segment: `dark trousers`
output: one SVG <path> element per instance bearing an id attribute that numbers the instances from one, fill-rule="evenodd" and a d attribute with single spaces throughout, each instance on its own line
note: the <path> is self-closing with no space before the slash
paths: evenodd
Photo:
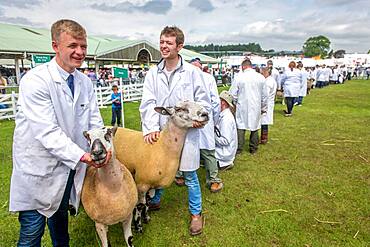
<path id="1" fill-rule="evenodd" d="M 249 146 L 249 152 L 251 152 L 252 153 L 257 151 L 258 147 L 259 139 L 258 134 L 258 130 L 254 130 L 256 131 L 250 131 Z M 237 129 L 238 143 L 238 147 L 237 149 L 241 151 L 243 150 L 245 142 L 245 136 L 246 130 L 242 129 Z"/>
<path id="2" fill-rule="evenodd" d="M 52 241 L 54 247 L 69 247 L 68 220 L 68 213 L 70 193 L 72 187 L 75 170 L 71 170 L 68 179 L 65 191 L 60 205 L 57 211 L 48 219 L 47 218 L 47 223 Z M 43 235 L 46 221 L 46 217 L 42 215 L 36 210 L 31 210 L 29 211 L 23 211 L 19 212 L 20 232 L 19 240 L 17 246 L 20 247 L 41 247 L 41 239 Z"/>
<path id="3" fill-rule="evenodd" d="M 289 114 L 291 114 L 293 109 L 294 104 L 296 97 L 286 97 L 285 100 L 286 98 L 287 112 Z"/>
<path id="4" fill-rule="evenodd" d="M 121 123 L 121 108 L 112 108 L 112 117 L 111 124 L 113 127 L 116 123 L 117 121 L 117 125 L 120 125 Z"/>

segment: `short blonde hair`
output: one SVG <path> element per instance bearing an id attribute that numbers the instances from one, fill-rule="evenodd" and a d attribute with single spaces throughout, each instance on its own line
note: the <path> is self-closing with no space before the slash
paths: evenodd
<path id="1" fill-rule="evenodd" d="M 175 26 L 166 26 L 161 32 L 160 37 L 164 35 L 167 36 L 177 37 L 176 38 L 176 45 L 183 44 L 184 44 L 184 35 L 183 31 L 179 28 Z"/>
<path id="2" fill-rule="evenodd" d="M 86 30 L 78 23 L 72 20 L 65 19 L 61 19 L 54 23 L 51 28 L 51 33 L 52 41 L 59 41 L 59 40 L 61 33 L 65 32 L 71 35 L 75 38 L 86 38 Z"/>

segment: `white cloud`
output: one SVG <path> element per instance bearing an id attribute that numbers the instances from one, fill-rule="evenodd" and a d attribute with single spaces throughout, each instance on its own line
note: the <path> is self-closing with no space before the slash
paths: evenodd
<path id="1" fill-rule="evenodd" d="M 53 22 L 61 18 L 71 18 L 85 26 L 89 34 L 108 34 L 133 39 L 145 39 L 157 43 L 161 29 L 167 25 L 178 25 L 185 33 L 185 43 L 199 44 L 208 43 L 244 43 L 253 42 L 260 43 L 263 49 L 288 50 L 299 50 L 308 37 L 320 35 L 325 35 L 331 40 L 333 49 L 343 49 L 347 51 L 368 52 L 370 44 L 370 1 L 366 0 L 339 1 L 329 0 L 311 0 L 307 1 L 289 0 L 276 1 L 270 0 L 255 0 L 251 1 L 239 0 L 232 1 L 226 0 L 198 0 L 195 6 L 193 0 L 143 0 L 91 0 L 87 1 L 65 0 L 34 0 L 25 7 L 20 0 L 0 0 L 0 21 L 49 28 Z M 96 7 L 108 6 L 118 8 L 113 11 L 108 9 L 92 8 L 92 5 Z M 126 4 L 130 11 L 125 11 Z M 192 3 L 193 7 L 188 7 Z"/>

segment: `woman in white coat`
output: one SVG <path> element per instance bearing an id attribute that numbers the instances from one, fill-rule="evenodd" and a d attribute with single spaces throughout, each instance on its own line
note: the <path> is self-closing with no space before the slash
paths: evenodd
<path id="1" fill-rule="evenodd" d="M 268 141 L 268 125 L 272 125 L 273 123 L 273 117 L 275 101 L 275 97 L 277 86 L 277 84 L 275 80 L 271 75 L 271 69 L 266 67 L 261 69 L 261 74 L 266 78 L 265 83 L 265 88 L 267 96 L 267 112 L 262 115 L 261 126 L 261 136 L 260 143 L 265 145 Z"/>
<path id="2" fill-rule="evenodd" d="M 21 80 L 15 120 L 16 124 L 13 140 L 13 169 L 10 188 L 10 200 L 9 211 L 14 212 L 19 212 L 20 234 L 18 246 L 40 246 L 47 218 L 50 235 L 54 246 L 69 246 L 68 223 L 68 206 L 70 202 L 76 211 L 78 208 L 86 167 L 84 163 L 98 167 L 91 159 L 88 149 L 88 144 L 83 135 L 83 131 L 102 126 L 103 122 L 100 115 L 91 81 L 87 76 L 76 70 L 82 63 L 86 54 L 86 32 L 78 23 L 68 20 L 60 20 L 53 24 L 52 28 L 53 48 L 56 53 L 56 57 L 48 63 L 37 67 L 28 72 Z M 110 159 L 108 155 L 104 164 Z"/>
<path id="3" fill-rule="evenodd" d="M 301 71 L 296 68 L 296 63 L 293 61 L 291 61 L 288 66 L 281 78 L 281 82 L 284 90 L 284 95 L 286 102 L 287 107 L 287 111 L 283 111 L 285 112 L 285 116 L 288 117 L 292 116 L 292 112 L 295 99 L 295 98 L 299 97 L 300 90 L 302 83 L 302 75 Z"/>

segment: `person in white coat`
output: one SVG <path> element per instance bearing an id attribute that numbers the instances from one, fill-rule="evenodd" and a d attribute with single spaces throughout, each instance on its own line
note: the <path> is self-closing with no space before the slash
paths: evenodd
<path id="1" fill-rule="evenodd" d="M 214 193 L 222 190 L 223 186 L 223 182 L 218 176 L 218 170 L 217 161 L 215 157 L 215 146 L 214 125 L 220 113 L 220 101 L 218 93 L 217 86 L 215 79 L 211 74 L 201 71 L 202 76 L 206 86 L 206 90 L 210 97 L 212 110 L 210 111 L 208 124 L 203 128 L 199 130 L 200 134 L 200 158 L 204 163 L 204 167 L 206 171 L 206 184 L 210 191 Z M 184 179 L 181 172 L 179 171 L 176 176 L 175 183 L 180 186 L 184 185 Z M 193 58 L 190 63 L 201 70 L 202 68 L 201 60 L 198 58 Z"/>
<path id="2" fill-rule="evenodd" d="M 233 114 L 235 107 L 233 103 L 233 98 L 231 94 L 227 91 L 222 91 L 220 95 L 221 103 L 221 112 L 216 122 L 215 129 L 216 134 L 215 137 L 216 148 L 215 149 L 216 153 L 216 157 L 218 165 L 221 171 L 231 169 L 234 165 L 234 161 L 237 149 L 237 129 L 235 119 Z"/>
<path id="3" fill-rule="evenodd" d="M 261 126 L 261 115 L 267 111 L 267 96 L 265 90 L 265 78 L 261 74 L 256 72 L 252 67 L 252 63 L 249 59 L 245 59 L 242 63 L 242 71 L 236 75 L 231 87 L 230 91 L 236 102 L 236 118 L 238 137 L 238 147 L 237 154 L 243 151 L 245 140 L 245 134 L 246 130 L 250 130 L 249 147 L 249 151 L 252 155 L 257 152 L 259 139 L 258 136 L 258 131 Z"/>
<path id="4" fill-rule="evenodd" d="M 141 115 L 142 127 L 145 142 L 150 144 L 157 141 L 160 136 L 160 131 L 164 126 L 168 118 L 155 112 L 154 107 L 159 106 L 173 106 L 182 100 L 188 100 L 196 102 L 202 105 L 209 111 L 210 109 L 210 99 L 200 72 L 197 68 L 185 61 L 178 53 L 182 49 L 184 42 L 184 34 L 179 28 L 166 26 L 162 31 L 160 37 L 160 50 L 162 58 L 158 65 L 150 69 L 145 78 L 142 99 L 139 110 Z M 197 170 L 199 167 L 200 156 L 199 139 L 199 128 L 205 127 L 201 124 L 194 121 L 193 128 L 188 131 L 184 145 L 181 157 L 179 170 L 183 172 L 185 183 L 188 189 L 189 209 L 191 215 L 190 234 L 195 235 L 200 234 L 203 228 L 201 191 L 197 174 Z M 149 202 L 149 209 L 159 209 L 161 195 L 164 191 L 161 189 L 157 189 L 154 197 Z"/>
<path id="5" fill-rule="evenodd" d="M 260 143 L 265 145 L 268 141 L 268 126 L 273 124 L 273 115 L 274 111 L 275 99 L 277 85 L 275 80 L 271 73 L 272 73 L 271 69 L 267 67 L 261 69 L 261 74 L 266 78 L 265 81 L 265 88 L 267 96 L 267 112 L 262 115 L 261 126 L 261 136 Z"/>
<path id="6" fill-rule="evenodd" d="M 106 164 L 110 158 L 111 154 L 107 154 L 105 162 L 101 165 L 94 163 L 88 150 L 88 144 L 83 135 L 83 131 L 102 126 L 103 122 L 97 104 L 91 80 L 84 74 L 76 70 L 82 63 L 86 55 L 87 46 L 86 39 L 86 33 L 83 27 L 71 20 L 59 20 L 51 26 L 52 46 L 56 54 L 54 59 L 29 71 L 21 80 L 15 120 L 16 125 L 13 140 L 13 168 L 10 187 L 10 200 L 9 211 L 14 212 L 19 212 L 20 232 L 18 246 L 41 246 L 41 240 L 46 222 L 46 217 L 53 246 L 69 246 L 68 221 L 69 201 L 74 208 L 75 213 L 78 208 L 86 168 L 85 164 L 100 167 Z"/>
<path id="7" fill-rule="evenodd" d="M 300 90 L 302 83 L 302 75 L 301 71 L 296 68 L 296 63 L 293 61 L 291 61 L 288 66 L 288 69 L 286 69 L 281 79 L 283 90 L 284 88 L 284 96 L 286 101 L 287 109 L 286 111 L 284 110 L 286 118 L 292 116 L 292 112 L 294 104 L 295 101 L 297 97 L 299 97 Z"/>
<path id="8" fill-rule="evenodd" d="M 300 90 L 298 98 L 296 100 L 296 105 L 301 106 L 302 106 L 303 100 L 303 99 L 307 94 L 307 87 L 309 74 L 308 73 L 303 66 L 303 64 L 302 62 L 298 62 L 297 68 L 301 71 L 302 77 L 300 88 Z"/>
<path id="9" fill-rule="evenodd" d="M 280 75 L 279 71 L 275 68 L 274 69 L 272 60 L 268 60 L 267 62 L 267 66 L 270 70 L 271 71 L 271 75 L 275 81 L 277 85 L 276 90 L 281 90 Z"/>

